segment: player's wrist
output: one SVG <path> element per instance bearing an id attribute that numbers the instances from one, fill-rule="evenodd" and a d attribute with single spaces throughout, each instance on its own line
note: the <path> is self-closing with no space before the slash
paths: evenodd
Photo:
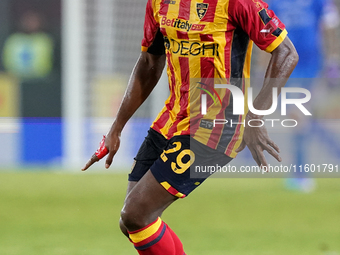
<path id="1" fill-rule="evenodd" d="M 108 133 L 107 132 L 107 136 L 111 136 L 112 135 L 116 136 L 120 136 L 122 131 L 124 127 L 124 125 L 116 121 L 115 120 L 111 127 Z"/>
<path id="2" fill-rule="evenodd" d="M 261 120 L 265 117 L 262 115 L 258 115 L 253 113 L 249 111 L 246 116 L 246 120 Z"/>
<path id="3" fill-rule="evenodd" d="M 257 115 L 250 112 L 248 112 L 245 119 L 245 125 L 248 127 L 261 127 L 263 123 L 263 117 L 265 116 L 261 115 Z"/>

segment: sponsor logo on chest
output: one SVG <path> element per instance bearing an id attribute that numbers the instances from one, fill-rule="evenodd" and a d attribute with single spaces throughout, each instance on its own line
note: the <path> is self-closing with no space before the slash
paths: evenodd
<path id="1" fill-rule="evenodd" d="M 175 28 L 183 30 L 186 30 L 187 32 L 192 31 L 202 31 L 205 27 L 205 25 L 201 24 L 195 24 L 191 23 L 187 20 L 182 20 L 177 18 L 175 19 L 169 19 L 165 16 L 163 16 L 161 20 L 161 26 L 166 26 Z"/>

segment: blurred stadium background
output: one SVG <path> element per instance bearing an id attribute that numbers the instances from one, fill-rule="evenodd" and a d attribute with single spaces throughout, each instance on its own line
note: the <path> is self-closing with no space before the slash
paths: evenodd
<path id="1" fill-rule="evenodd" d="M 101 136 L 107 132 L 114 117 L 125 89 L 128 78 L 140 51 L 145 5 L 144 1 L 113 1 L 109 0 L 93 1 L 64 1 L 62 5 L 60 0 L 38 1 L 1 1 L 1 8 L 2 15 L 0 44 L 3 49 L 0 110 L 1 116 L 1 147 L 0 166 L 12 167 L 43 166 L 44 168 L 52 166 L 78 169 L 91 154 L 97 146 Z M 123 141 L 127 136 L 131 142 L 124 142 L 119 155 L 116 160 L 116 166 L 125 167 L 131 165 L 131 160 L 141 139 L 140 134 L 148 128 L 151 120 L 162 106 L 163 98 L 167 96 L 167 83 L 163 78 L 162 85 L 137 114 L 124 133 Z M 54 50 L 37 52 L 28 48 L 27 44 L 19 45 L 12 36 L 29 29 L 25 24 L 34 22 L 37 15 L 40 23 L 36 32 L 48 36 L 50 40 L 46 45 Z M 35 54 L 43 60 L 30 63 L 31 54 Z M 40 70 L 46 63 L 52 67 L 40 75 Z M 5 56 L 15 58 L 15 63 L 7 63 Z"/>
<path id="2" fill-rule="evenodd" d="M 146 0 L 0 0 L 0 47 L 2 56 L 0 68 L 0 254 L 135 254 L 127 240 L 119 233 L 117 221 L 124 196 L 127 172 L 151 122 L 157 114 L 168 94 L 167 78 L 163 75 L 159 84 L 148 99 L 124 129 L 121 146 L 110 171 L 103 171 L 103 162 L 98 163 L 88 172 L 80 174 L 80 169 L 97 147 L 101 138 L 109 129 L 122 97 L 131 71 L 139 54 Z M 213 179 L 184 201 L 179 201 L 164 216 L 183 240 L 190 254 L 340 254 L 340 179 L 318 179 L 316 191 L 310 194 L 295 193 L 284 190 L 284 181 L 280 179 Z M 340 163 L 339 130 L 339 88 L 323 89 L 323 97 L 329 98 L 332 116 L 318 115 L 329 120 L 326 130 L 312 129 L 306 149 L 314 163 Z M 282 156 L 288 164 L 293 162 L 290 135 L 277 129 L 272 135 L 281 147 Z M 244 151 L 233 164 L 254 165 L 250 153 Z M 255 50 L 255 60 L 258 54 Z"/>

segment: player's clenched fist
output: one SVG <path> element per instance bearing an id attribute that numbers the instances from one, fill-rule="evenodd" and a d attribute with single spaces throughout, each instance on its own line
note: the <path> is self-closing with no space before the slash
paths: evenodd
<path id="1" fill-rule="evenodd" d="M 105 168 L 109 168 L 112 162 L 113 158 L 117 151 L 119 147 L 120 143 L 120 139 L 119 135 L 112 133 L 110 133 L 106 136 L 104 136 L 99 145 L 99 147 L 86 164 L 82 169 L 82 171 L 83 171 L 87 170 L 90 166 L 101 159 L 108 154 L 105 165 Z"/>

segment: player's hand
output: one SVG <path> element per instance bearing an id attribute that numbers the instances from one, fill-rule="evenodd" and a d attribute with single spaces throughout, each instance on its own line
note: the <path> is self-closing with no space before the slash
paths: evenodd
<path id="1" fill-rule="evenodd" d="M 269 137 L 265 126 L 259 127 L 254 127 L 246 126 L 244 132 L 243 140 L 236 152 L 241 152 L 247 145 L 253 157 L 256 162 L 260 167 L 264 166 L 268 167 L 268 164 L 266 160 L 265 156 L 263 152 L 265 150 L 276 159 L 281 163 L 282 160 L 278 153 L 281 152 L 279 148 Z M 261 123 L 257 124 L 253 121 L 252 125 L 260 125 Z M 246 123 L 248 122 L 246 119 Z"/>
<path id="2" fill-rule="evenodd" d="M 105 165 L 105 168 L 109 168 L 112 163 L 114 155 L 115 155 L 119 148 L 120 144 L 120 137 L 118 134 L 109 132 L 109 133 L 106 137 L 104 136 L 101 142 L 99 147 L 86 164 L 82 169 L 82 171 L 84 171 L 88 169 L 93 164 L 101 159 L 108 154 Z"/>

